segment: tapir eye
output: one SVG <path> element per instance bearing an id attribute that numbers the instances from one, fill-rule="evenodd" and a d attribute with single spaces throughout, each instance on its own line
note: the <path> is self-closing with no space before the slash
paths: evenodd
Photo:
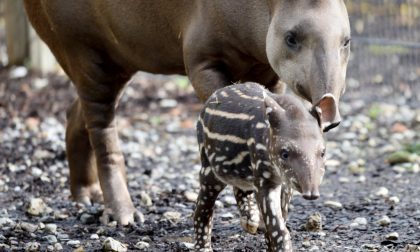
<path id="1" fill-rule="evenodd" d="M 298 43 L 297 36 L 292 32 L 288 32 L 285 37 L 285 42 L 289 48 L 294 49 L 292 50 L 297 50 L 298 48 Z"/>
<path id="2" fill-rule="evenodd" d="M 289 156 L 289 151 L 286 149 L 282 149 L 280 155 L 283 160 L 287 160 Z"/>

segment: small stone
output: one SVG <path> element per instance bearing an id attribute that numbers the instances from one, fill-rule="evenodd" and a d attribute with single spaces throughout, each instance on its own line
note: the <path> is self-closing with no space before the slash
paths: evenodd
<path id="1" fill-rule="evenodd" d="M 388 199 L 392 204 L 397 204 L 401 201 L 400 200 L 397 196 L 393 196 Z"/>
<path id="2" fill-rule="evenodd" d="M 91 240 L 98 240 L 99 239 L 99 235 L 97 234 L 92 234 L 90 237 Z"/>
<path id="3" fill-rule="evenodd" d="M 362 248 L 367 250 L 369 252 L 379 252 L 381 247 L 380 245 L 374 244 L 364 244 L 363 243 Z"/>
<path id="4" fill-rule="evenodd" d="M 47 210 L 47 206 L 43 201 L 41 198 L 32 198 L 30 201 L 26 210 L 27 213 L 34 216 L 38 216 L 43 214 Z"/>
<path id="5" fill-rule="evenodd" d="M 311 246 L 311 242 L 308 240 L 306 240 L 302 242 L 302 246 L 306 248 L 309 248 Z"/>
<path id="6" fill-rule="evenodd" d="M 73 250 L 73 252 L 86 252 L 84 248 L 81 246 Z"/>
<path id="7" fill-rule="evenodd" d="M 56 241 L 58 241 L 56 236 L 54 235 L 48 235 L 43 238 L 50 244 L 54 244 L 58 242 Z"/>
<path id="8" fill-rule="evenodd" d="M 234 215 L 230 212 L 226 212 L 224 213 L 223 213 L 219 215 L 221 219 L 222 218 L 224 220 L 234 219 Z"/>
<path id="9" fill-rule="evenodd" d="M 76 248 L 80 246 L 81 244 L 79 240 L 70 240 L 66 243 L 69 247 L 70 246 L 74 248 Z"/>
<path id="10" fill-rule="evenodd" d="M 57 251 L 63 250 L 63 248 L 61 244 L 60 243 L 56 243 L 54 246 L 54 249 Z"/>
<path id="11" fill-rule="evenodd" d="M 336 201 L 328 201 L 330 200 L 324 202 L 325 207 L 326 206 L 333 209 L 342 209 L 343 207 L 341 203 Z"/>
<path id="12" fill-rule="evenodd" d="M 384 187 L 380 187 L 376 192 L 375 195 L 381 197 L 387 197 L 389 193 L 389 190 L 388 189 Z"/>
<path id="13" fill-rule="evenodd" d="M 39 251 L 40 249 L 40 244 L 37 242 L 29 242 L 25 244 L 25 251 L 28 252 Z"/>
<path id="14" fill-rule="evenodd" d="M 31 175 L 36 178 L 42 177 L 41 176 L 43 173 L 44 172 L 40 169 L 36 167 L 33 167 L 31 171 Z"/>
<path id="15" fill-rule="evenodd" d="M 25 222 L 21 222 L 20 225 L 19 225 L 21 229 L 25 231 L 30 233 L 34 233 L 38 228 L 38 226 L 30 223 Z"/>
<path id="16" fill-rule="evenodd" d="M 160 101 L 160 107 L 165 108 L 172 108 L 177 106 L 177 101 L 173 99 L 164 99 Z"/>
<path id="17" fill-rule="evenodd" d="M 366 227 L 367 223 L 368 223 L 366 218 L 360 217 L 356 217 L 358 218 L 355 218 L 353 222 L 358 224 L 361 225 L 365 225 Z"/>
<path id="18" fill-rule="evenodd" d="M 150 244 L 144 241 L 140 241 L 136 243 L 135 247 L 140 250 L 144 250 L 150 247 Z"/>
<path id="19" fill-rule="evenodd" d="M 170 222 L 175 223 L 179 222 L 179 221 L 181 217 L 181 213 L 173 211 L 168 211 L 163 214 L 163 217 L 170 221 Z"/>
<path id="20" fill-rule="evenodd" d="M 398 240 L 399 236 L 400 235 L 396 232 L 393 232 L 388 234 L 384 237 L 388 240 Z"/>
<path id="21" fill-rule="evenodd" d="M 151 198 L 145 191 L 141 191 L 140 194 L 141 203 L 144 207 L 145 206 L 149 207 L 153 205 L 152 199 Z"/>
<path id="22" fill-rule="evenodd" d="M 382 216 L 382 218 L 378 220 L 378 224 L 382 226 L 388 226 L 391 222 L 390 218 L 389 217 L 385 215 L 386 216 Z"/>
<path id="23" fill-rule="evenodd" d="M 307 219 L 306 225 L 305 227 L 307 231 L 321 231 L 322 229 L 322 218 L 320 214 L 320 213 L 317 212 L 309 216 L 308 221 Z"/>
<path id="24" fill-rule="evenodd" d="M 95 223 L 96 220 L 94 216 L 86 213 L 83 213 L 80 217 L 80 221 L 84 224 L 90 224 Z"/>
<path id="25" fill-rule="evenodd" d="M 0 227 L 14 227 L 16 224 L 12 219 L 5 217 L 1 217 L 0 220 Z"/>
<path id="26" fill-rule="evenodd" d="M 127 247 L 125 245 L 118 241 L 110 237 L 106 238 L 103 244 L 103 249 L 104 251 L 115 252 L 123 252 L 127 251 Z"/>
<path id="27" fill-rule="evenodd" d="M 222 199 L 222 201 L 229 205 L 236 205 L 236 199 L 232 196 L 224 196 Z"/>
<path id="28" fill-rule="evenodd" d="M 185 197 L 187 201 L 192 202 L 196 202 L 197 198 L 198 198 L 198 194 L 194 192 L 189 191 L 185 191 L 187 192 L 184 192 L 184 197 Z"/>
<path id="29" fill-rule="evenodd" d="M 57 229 L 57 225 L 52 223 L 48 223 L 50 224 L 46 224 L 44 229 L 45 231 L 45 232 L 54 234 L 55 232 L 56 234 Z"/>
<path id="30" fill-rule="evenodd" d="M 342 183 L 349 183 L 350 181 L 351 180 L 347 177 L 339 177 L 339 182 Z"/>
<path id="31" fill-rule="evenodd" d="M 408 244 L 404 249 L 404 252 L 420 252 L 420 246 Z"/>

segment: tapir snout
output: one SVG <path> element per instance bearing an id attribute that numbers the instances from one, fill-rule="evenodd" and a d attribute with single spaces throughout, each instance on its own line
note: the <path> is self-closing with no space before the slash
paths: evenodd
<path id="1" fill-rule="evenodd" d="M 335 127 L 339 125 L 341 121 L 341 118 L 340 113 L 338 107 L 338 102 L 335 97 L 331 93 L 327 93 L 321 98 L 315 106 L 318 106 L 321 110 L 321 117 L 322 125 L 321 125 L 324 132 L 326 132 Z"/>

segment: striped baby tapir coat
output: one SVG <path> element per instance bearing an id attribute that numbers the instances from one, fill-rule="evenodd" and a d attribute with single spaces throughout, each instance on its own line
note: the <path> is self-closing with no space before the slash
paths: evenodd
<path id="1" fill-rule="evenodd" d="M 317 113 L 308 111 L 298 99 L 288 95 L 277 95 L 270 92 L 261 85 L 254 83 L 232 85 L 218 90 L 207 100 L 200 114 L 197 125 L 197 133 L 202 165 L 200 173 L 200 189 L 194 217 L 194 226 L 196 237 L 195 250 L 200 251 L 211 251 L 211 236 L 213 207 L 219 193 L 228 185 L 232 185 L 240 214 L 242 227 L 249 233 L 256 233 L 260 222 L 260 211 L 266 231 L 266 239 L 269 251 L 292 251 L 291 237 L 285 225 L 288 207 L 292 194 L 292 189 L 299 190 L 305 199 L 315 199 L 319 197 L 318 189 L 324 173 L 324 143 Z"/>

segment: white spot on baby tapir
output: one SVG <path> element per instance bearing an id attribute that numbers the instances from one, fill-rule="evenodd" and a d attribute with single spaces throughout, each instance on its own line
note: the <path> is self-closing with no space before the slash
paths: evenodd
<path id="1" fill-rule="evenodd" d="M 267 126 L 267 124 L 259 122 L 256 124 L 256 128 L 259 129 L 266 128 Z"/>
<path id="2" fill-rule="evenodd" d="M 229 97 L 228 93 L 224 91 L 223 90 L 220 94 L 224 97 Z"/>
<path id="3" fill-rule="evenodd" d="M 209 161 L 211 162 L 215 156 L 216 154 L 217 153 L 212 153 L 209 157 Z"/>
<path id="4" fill-rule="evenodd" d="M 244 159 L 248 154 L 249 156 L 249 151 L 245 151 L 241 152 L 233 159 L 232 160 L 223 162 L 223 165 L 227 165 L 240 164 Z"/>
<path id="5" fill-rule="evenodd" d="M 250 146 L 253 144 L 255 144 L 255 139 L 253 138 L 249 138 L 247 142 L 247 145 Z"/>
<path id="6" fill-rule="evenodd" d="M 220 185 L 215 185 L 214 188 L 216 191 L 220 191 L 222 189 Z"/>
<path id="7" fill-rule="evenodd" d="M 207 176 L 208 176 L 211 170 L 211 168 L 210 167 L 206 167 L 204 170 L 204 175 Z"/>
<path id="8" fill-rule="evenodd" d="M 267 171 L 264 171 L 263 173 L 263 177 L 267 179 L 269 179 L 271 177 L 271 173 Z"/>
<path id="9" fill-rule="evenodd" d="M 274 238 L 277 237 L 278 233 L 279 232 L 275 231 L 272 233 L 272 237 Z M 273 227 L 275 225 L 273 221 Z"/>

